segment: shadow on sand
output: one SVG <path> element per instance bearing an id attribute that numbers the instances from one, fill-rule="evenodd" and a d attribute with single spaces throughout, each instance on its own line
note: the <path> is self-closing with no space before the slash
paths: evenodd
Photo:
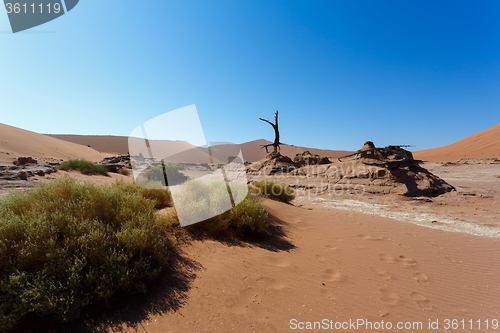
<path id="1" fill-rule="evenodd" d="M 258 247 L 273 252 L 290 251 L 296 248 L 287 238 L 287 236 L 284 227 L 288 222 L 283 221 L 277 217 L 270 214 L 268 216 L 268 225 L 269 223 L 267 234 L 248 234 L 237 237 L 229 235 L 212 235 L 200 234 L 193 236 L 193 239 L 202 241 L 210 239 L 211 240 L 217 241 L 227 246 L 234 246 L 251 248 L 252 247 Z"/>
<path id="2" fill-rule="evenodd" d="M 135 329 L 139 331 L 146 331 L 141 322 L 148 320 L 153 314 L 165 314 L 175 312 L 182 308 L 188 300 L 188 293 L 196 277 L 196 273 L 204 268 L 200 263 L 190 259 L 183 249 L 189 249 L 189 241 L 174 247 L 169 254 L 169 262 L 166 268 L 162 270 L 160 275 L 148 288 L 147 295 L 139 294 L 129 295 L 124 293 L 116 296 L 108 305 L 102 302 L 88 306 L 82 313 L 79 319 L 71 323 L 65 324 L 56 323 L 56 319 L 52 317 L 46 317 L 40 318 L 35 315 L 31 315 L 25 318 L 22 323 L 13 330 L 7 332 L 46 333 L 58 333 L 120 332 L 131 329 Z M 269 226 L 268 233 L 263 235 L 250 235 L 235 237 L 222 235 L 213 237 L 206 234 L 197 234 L 192 237 L 193 241 L 199 241 L 210 240 L 219 242 L 227 246 L 234 246 L 251 248 L 256 247 L 274 252 L 289 251 L 297 248 L 287 240 L 287 236 L 283 227 L 287 223 L 270 214 L 268 218 Z"/>

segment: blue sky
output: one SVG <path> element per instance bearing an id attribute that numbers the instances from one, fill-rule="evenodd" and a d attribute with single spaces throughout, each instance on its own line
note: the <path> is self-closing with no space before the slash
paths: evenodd
<path id="1" fill-rule="evenodd" d="M 51 22 L 21 33 L 11 34 L 7 14 L 0 14 L 0 122 L 40 133 L 73 134 L 129 135 L 134 128 L 154 117 L 187 105 L 196 104 L 207 141 L 243 142 L 263 138 L 273 140 L 272 128 L 257 118 L 272 119 L 275 110 L 280 110 L 281 141 L 289 144 L 329 149 L 359 149 L 366 140 L 373 140 L 378 147 L 393 144 L 411 144 L 417 150 L 449 144 L 500 123 L 500 1 L 494 1 L 162 1 L 114 1 L 82 0 L 71 12 Z"/>

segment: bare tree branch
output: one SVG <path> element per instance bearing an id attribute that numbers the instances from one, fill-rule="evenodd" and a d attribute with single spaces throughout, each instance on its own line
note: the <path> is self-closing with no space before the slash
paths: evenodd
<path id="1" fill-rule="evenodd" d="M 279 141 L 280 139 L 278 125 L 278 111 L 276 111 L 275 116 L 275 122 L 274 124 L 267 120 L 262 118 L 258 118 L 261 120 L 270 124 L 273 128 L 275 132 L 275 139 L 273 143 L 273 144 L 266 145 L 262 145 L 261 149 L 262 148 L 266 148 L 266 152 L 268 152 L 268 150 L 267 148 L 272 145 L 274 148 L 274 153 L 276 153 L 280 148 L 280 144 L 283 144 Z"/>

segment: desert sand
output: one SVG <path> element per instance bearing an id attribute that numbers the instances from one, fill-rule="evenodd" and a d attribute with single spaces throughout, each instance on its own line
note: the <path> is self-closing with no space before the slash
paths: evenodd
<path id="1" fill-rule="evenodd" d="M 0 124 L 0 162 L 13 162 L 17 157 L 26 156 L 48 161 L 60 161 L 75 158 L 82 158 L 93 162 L 97 162 L 109 155 L 100 152 L 88 147 L 66 141 L 53 138 L 40 134 L 14 127 L 3 124 Z"/>
<path id="2" fill-rule="evenodd" d="M 101 136 L 79 135 L 48 135 L 48 136 L 62 140 L 86 146 L 88 145 L 94 149 L 103 153 L 120 154 L 124 155 L 128 153 L 128 137 L 120 136 Z M 261 139 L 243 143 L 238 145 L 246 162 L 255 162 L 264 158 L 267 154 L 264 149 L 260 149 L 261 145 L 272 143 L 266 140 Z M 309 148 L 284 145 L 280 148 L 283 155 L 294 157 L 297 153 L 301 153 L 308 149 L 311 153 L 332 158 L 333 159 L 349 154 L 349 151 L 339 150 L 329 150 Z M 168 146 L 170 142 L 166 142 L 167 140 L 162 144 Z"/>
<path id="3" fill-rule="evenodd" d="M 410 332 L 491 332 L 493 320 L 500 320 L 500 261 L 498 257 L 500 250 L 500 164 L 474 160 L 469 163 L 451 164 L 434 163 L 422 165 L 456 189 L 434 196 L 405 197 L 397 194 L 334 198 L 318 195 L 304 195 L 287 204 L 267 199 L 260 199 L 270 217 L 271 233 L 263 238 L 246 238 L 240 241 L 221 239 L 197 239 L 178 243 L 171 259 L 172 267 L 163 273 L 146 296 L 137 296 L 128 301 L 118 300 L 102 312 L 83 319 L 70 328 L 72 332 L 288 332 L 309 325 L 343 325 L 340 331 L 387 331 L 387 322 L 391 323 L 393 331 L 404 331 L 396 325 L 411 325 Z M 48 156 L 54 159 L 66 158 L 70 153 L 99 160 L 100 153 L 88 147 L 71 143 L 62 144 L 60 139 L 47 137 L 47 144 L 38 143 L 38 134 L 2 126 L 1 139 L 4 160 L 11 161 L 16 157 L 28 155 L 41 159 Z M 489 130 L 476 134 L 477 141 L 470 141 L 470 137 L 450 146 L 438 148 L 431 153 L 417 151 L 415 158 L 430 160 L 444 156 L 452 161 L 465 157 L 492 157 L 500 136 L 500 124 Z M 89 181 L 104 184 L 120 179 L 131 182 L 133 178 L 114 174 L 110 176 L 83 176 L 75 172 L 59 172 L 38 179 L 44 182 L 54 177 L 74 177 L 81 181 Z M 15 146 L 11 138 L 25 142 L 24 146 Z M 255 140 L 252 144 L 254 152 L 261 143 Z M 430 321 L 438 329 L 429 329 Z M 359 323 L 357 328 L 348 321 Z M 55 331 L 69 331 L 66 327 Z"/>
<path id="4" fill-rule="evenodd" d="M 430 162 L 449 162 L 458 160 L 464 158 L 500 158 L 500 124 L 465 138 L 455 143 L 446 146 L 414 152 L 415 158 Z"/>
<path id="5" fill-rule="evenodd" d="M 280 150 L 281 154 L 293 158 L 297 153 L 301 153 L 308 150 L 313 154 L 317 154 L 323 156 L 328 157 L 332 160 L 334 159 L 351 153 L 350 151 L 340 150 L 330 150 L 310 148 L 296 146 L 282 145 Z M 265 140 L 256 140 L 241 144 L 242 153 L 246 161 L 255 162 L 261 160 L 269 154 L 264 150 L 266 149 L 261 149 L 261 145 L 269 144 L 272 142 Z M 272 146 L 271 149 L 272 152 Z"/>
<path id="6" fill-rule="evenodd" d="M 81 145 L 85 146 L 89 146 L 94 149 L 100 152 L 114 154 L 127 154 L 128 150 L 128 137 L 122 136 L 113 136 L 71 135 L 61 135 L 47 134 L 47 136 L 65 141 L 72 142 Z"/>
<path id="7" fill-rule="evenodd" d="M 97 325 L 104 330 L 123 330 L 127 332 L 291 332 L 295 322 L 333 321 L 342 323 L 351 321 L 364 320 L 376 325 L 389 322 L 395 327 L 400 322 L 422 323 L 422 328 L 408 331 L 429 331 L 429 320 L 439 322 L 439 332 L 445 332 L 446 319 L 474 320 L 472 332 L 486 331 L 484 321 L 480 330 L 475 320 L 497 319 L 500 291 L 498 287 L 500 240 L 430 229 L 380 217 L 307 205 L 297 207 L 266 199 L 262 204 L 271 216 L 274 234 L 266 238 L 234 244 L 213 240 L 196 241 L 180 246 L 176 279 L 167 281 L 177 287 L 158 286 L 155 290 L 156 296 L 145 303 L 130 304 L 125 309 L 107 318 L 106 324 Z M 386 331 L 381 329 L 369 329 L 360 326 L 359 331 Z M 125 320 L 126 324 L 107 326 Z M 354 331 L 352 327 L 340 331 Z"/>
<path id="8" fill-rule="evenodd" d="M 500 158 L 500 124 L 499 124 L 484 131 L 477 133 L 452 144 L 441 147 L 413 152 L 415 158 L 423 160 L 430 163 L 455 161 L 464 158 Z M 127 154 L 128 150 L 128 137 L 120 136 L 100 136 L 78 135 L 48 135 L 51 137 L 85 146 L 89 146 L 98 151 L 103 153 L 118 154 Z M 350 151 L 340 150 L 331 150 L 308 148 L 304 147 L 283 145 L 281 148 L 281 153 L 292 158 L 298 153 L 308 150 L 314 154 L 329 157 L 333 160 L 337 158 L 351 153 Z M 261 145 L 272 143 L 266 140 L 261 139 L 239 144 L 246 161 L 255 162 L 264 158 L 267 154 L 264 149 L 260 149 Z"/>

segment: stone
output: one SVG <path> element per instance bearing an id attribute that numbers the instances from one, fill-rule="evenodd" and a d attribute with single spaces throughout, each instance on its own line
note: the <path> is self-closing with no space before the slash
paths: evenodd
<path id="1" fill-rule="evenodd" d="M 247 173 L 258 175 L 264 175 L 285 174 L 290 172 L 300 167 L 300 165 L 292 161 L 290 157 L 282 155 L 278 152 L 272 152 L 267 156 L 263 159 L 257 162 L 251 164 L 246 167 Z"/>
<path id="2" fill-rule="evenodd" d="M 106 168 L 108 172 L 117 173 L 122 169 L 132 169 L 131 163 L 129 155 L 117 155 L 119 156 L 108 157 L 97 163 L 99 164 Z"/>
<path id="3" fill-rule="evenodd" d="M 317 154 L 313 154 L 308 151 L 304 151 L 303 153 L 299 153 L 294 157 L 293 162 L 294 162 L 303 166 L 307 165 L 328 164 L 332 162 L 326 157 L 323 157 Z"/>
<path id="4" fill-rule="evenodd" d="M 16 162 L 15 164 L 18 165 L 22 165 L 34 163 L 35 165 L 37 162 L 37 161 L 31 157 L 19 157 Z"/>

